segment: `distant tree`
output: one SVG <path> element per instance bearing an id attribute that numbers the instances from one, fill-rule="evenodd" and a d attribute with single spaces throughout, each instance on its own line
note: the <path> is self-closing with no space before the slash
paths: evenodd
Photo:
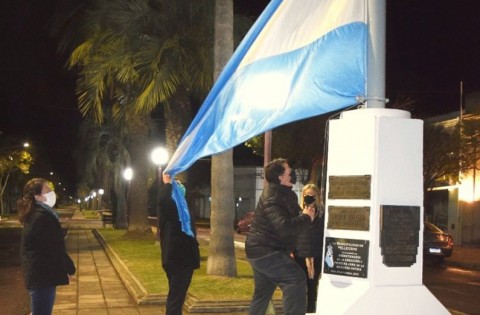
<path id="1" fill-rule="evenodd" d="M 441 125 L 426 124 L 424 128 L 423 157 L 423 165 L 424 187 L 425 192 L 430 190 L 440 184 L 447 185 L 451 182 L 457 183 L 459 172 L 464 168 L 461 156 L 460 124 L 458 124 L 448 129 Z"/>
<path id="2" fill-rule="evenodd" d="M 317 116 L 290 123 L 274 129 L 272 135 L 272 156 L 286 158 L 292 163 L 295 168 L 301 168 L 309 170 L 309 174 L 306 180 L 319 183 L 323 163 L 326 129 L 328 118 L 332 115 L 328 115 Z M 246 145 L 251 148 L 255 154 L 263 156 L 263 134 L 253 138 L 246 142 Z"/>
<path id="3" fill-rule="evenodd" d="M 91 188 L 97 188 L 101 187 L 106 191 L 103 199 L 107 202 L 107 206 L 114 212 L 117 221 L 115 226 L 119 228 L 127 228 L 125 220 L 117 220 L 125 217 L 125 188 L 123 176 L 123 171 L 125 167 L 130 166 L 130 156 L 125 143 L 127 140 L 125 134 L 115 124 L 109 123 L 109 120 L 101 126 L 89 120 L 84 120 L 81 124 L 79 131 L 79 136 L 81 145 L 78 149 L 76 153 L 78 169 L 82 169 L 79 186 L 79 195 L 82 197 L 88 196 L 91 192 Z M 121 202 L 110 202 L 113 200 Z"/>
<path id="4" fill-rule="evenodd" d="M 20 149 L 10 149 L 7 147 L 3 148 L 0 148 L 0 214 L 4 215 L 6 210 L 5 208 L 4 195 L 11 173 L 18 171 L 24 174 L 29 174 L 30 167 L 33 163 L 33 159 L 31 155 L 28 151 Z"/>
<path id="5" fill-rule="evenodd" d="M 480 160 L 480 119 L 479 115 L 472 115 L 464 118 L 462 121 L 461 129 L 462 141 L 461 155 L 463 167 L 462 172 L 471 171 L 475 172 L 480 169 L 478 165 L 478 161 Z"/>

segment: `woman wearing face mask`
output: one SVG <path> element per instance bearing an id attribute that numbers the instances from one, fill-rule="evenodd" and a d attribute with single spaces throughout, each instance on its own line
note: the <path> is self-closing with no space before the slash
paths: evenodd
<path id="1" fill-rule="evenodd" d="M 51 190 L 46 179 L 36 178 L 31 180 L 24 186 L 23 197 L 17 203 L 17 209 L 19 213 L 19 219 L 23 226 L 21 245 L 21 261 L 25 285 L 30 294 L 32 315 L 47 315 L 52 313 L 56 292 L 56 285 L 65 285 L 69 283 L 69 276 L 74 274 L 76 270 L 73 262 L 66 252 L 63 232 L 56 213 L 52 208 L 56 201 L 55 192 Z"/>
<path id="2" fill-rule="evenodd" d="M 302 208 L 308 205 L 314 205 L 315 209 L 314 219 L 309 227 L 301 231 L 298 236 L 296 248 L 294 252 L 294 257 L 298 264 L 304 269 L 307 279 L 307 313 L 315 313 L 316 308 L 317 292 L 318 284 L 321 271 L 324 229 L 324 214 L 320 192 L 317 186 L 313 184 L 306 184 L 303 189 L 300 201 Z"/>

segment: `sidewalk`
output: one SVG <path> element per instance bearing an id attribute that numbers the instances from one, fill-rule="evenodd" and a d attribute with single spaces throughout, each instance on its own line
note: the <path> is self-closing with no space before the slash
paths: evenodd
<path id="1" fill-rule="evenodd" d="M 138 305 L 129 294 L 124 284 L 98 241 L 93 234 L 92 229 L 103 227 L 100 220 L 85 220 L 76 214 L 69 222 L 69 229 L 66 243 L 69 254 L 76 264 L 77 270 L 76 276 L 72 277 L 70 285 L 57 287 L 57 294 L 53 314 L 92 315 L 117 314 L 122 315 L 139 314 L 143 315 L 154 314 L 161 314 L 165 312 L 164 305 Z"/>
<path id="2" fill-rule="evenodd" d="M 71 219 L 67 223 L 69 227 L 66 243 L 68 253 L 75 262 L 77 269 L 76 275 L 72 277 L 70 285 L 57 287 L 57 295 L 52 315 L 136 315 L 165 314 L 165 297 L 151 296 L 138 300 L 138 291 L 144 289 L 137 286 L 138 280 L 134 279 L 129 272 L 124 270 L 123 264 L 110 250 L 102 241 L 96 237 L 95 229 L 104 228 L 100 219 L 85 219 L 80 211 L 76 211 Z M 243 315 L 247 313 L 227 312 L 229 313 L 215 313 L 219 315 Z M 184 309 L 183 314 L 191 314 Z M 210 308 L 204 304 L 204 308 Z"/>

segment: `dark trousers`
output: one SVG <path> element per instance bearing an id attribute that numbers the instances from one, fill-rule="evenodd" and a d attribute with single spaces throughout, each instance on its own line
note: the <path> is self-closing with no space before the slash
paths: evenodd
<path id="1" fill-rule="evenodd" d="M 284 311 L 285 315 L 304 315 L 306 310 L 306 278 L 304 273 L 300 267 L 287 253 L 280 252 L 276 252 L 259 258 L 248 259 L 253 269 L 255 286 L 254 293 L 250 307 L 249 313 L 253 315 L 262 315 L 266 313 L 270 301 L 277 286 L 282 290 Z"/>
<path id="2" fill-rule="evenodd" d="M 46 287 L 42 287 L 34 288 L 28 290 L 30 295 L 31 301 L 31 307 L 32 315 L 51 315 L 53 309 L 56 293 L 56 286 L 50 286 Z"/>
<path id="3" fill-rule="evenodd" d="M 167 298 L 166 309 L 166 315 L 181 315 L 183 306 L 189 286 L 190 285 L 194 270 L 193 267 L 188 267 L 176 265 L 171 265 L 167 266 L 163 266 L 167 276 L 169 285 L 169 290 Z"/>
<path id="4" fill-rule="evenodd" d="M 308 273 L 306 264 L 305 257 L 299 257 L 295 256 L 295 260 L 301 267 L 304 271 L 307 281 L 307 313 L 315 313 L 316 309 L 316 305 L 318 290 L 318 286 L 321 269 L 322 257 L 314 257 L 314 271 L 315 271 L 313 279 L 308 278 Z"/>

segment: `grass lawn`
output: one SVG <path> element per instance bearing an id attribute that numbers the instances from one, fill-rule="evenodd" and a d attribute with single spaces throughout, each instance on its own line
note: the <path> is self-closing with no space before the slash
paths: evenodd
<path id="1" fill-rule="evenodd" d="M 160 251 L 159 245 L 155 245 L 155 239 L 153 234 L 134 235 L 123 230 L 103 229 L 98 229 L 99 232 L 150 294 L 167 294 L 168 290 L 168 285 L 166 276 L 161 266 Z M 208 251 L 208 245 L 200 240 L 201 269 L 195 270 L 190 288 L 189 293 L 201 300 L 231 301 L 238 300 L 250 300 L 252 296 L 254 287 L 252 269 L 247 261 L 237 259 L 237 277 L 235 278 L 207 275 L 206 270 Z M 236 248 L 236 257 L 244 257 L 244 251 Z M 281 293 L 277 288 L 274 298 L 281 298 Z"/>

